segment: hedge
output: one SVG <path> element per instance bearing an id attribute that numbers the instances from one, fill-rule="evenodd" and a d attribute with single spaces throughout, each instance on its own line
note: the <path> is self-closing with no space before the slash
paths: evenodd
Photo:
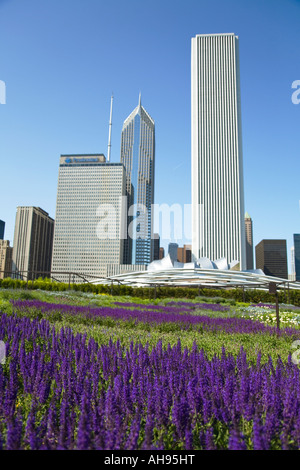
<path id="1" fill-rule="evenodd" d="M 211 297 L 239 301 L 243 301 L 252 303 L 267 302 L 274 303 L 275 299 L 268 291 L 254 289 L 244 290 L 240 288 L 222 289 L 217 289 L 193 287 L 175 287 L 165 286 L 135 287 L 115 284 L 111 285 L 92 284 L 86 283 L 79 284 L 75 283 L 64 283 L 54 282 L 48 279 L 39 279 L 29 282 L 8 278 L 0 279 L 0 288 L 13 288 L 34 289 L 58 291 L 75 290 L 75 291 L 92 292 L 96 294 L 105 294 L 133 296 L 145 299 L 164 298 L 181 298 L 194 299 L 200 296 Z M 300 290 L 288 290 L 278 290 L 279 303 L 287 303 L 300 306 Z"/>

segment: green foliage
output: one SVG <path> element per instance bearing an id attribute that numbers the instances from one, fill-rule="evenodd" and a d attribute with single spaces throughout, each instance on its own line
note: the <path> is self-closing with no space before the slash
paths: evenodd
<path id="1" fill-rule="evenodd" d="M 287 361 L 289 356 L 293 351 L 292 346 L 293 338 L 286 336 L 277 337 L 264 334 L 245 334 L 239 333 L 231 334 L 221 331 L 207 332 L 200 324 L 198 328 L 183 329 L 176 323 L 167 322 L 159 324 L 137 322 L 133 320 L 128 321 L 99 316 L 92 319 L 82 316 L 56 312 L 48 315 L 37 309 L 32 309 L 23 313 L 14 310 L 14 313 L 32 318 L 46 318 L 58 331 L 63 327 L 71 328 L 76 333 L 86 333 L 88 337 L 92 337 L 100 344 L 108 344 L 110 339 L 121 342 L 125 346 L 129 346 L 132 341 L 144 344 L 148 343 L 150 348 L 154 346 L 161 340 L 164 347 L 176 345 L 179 338 L 183 347 L 190 349 L 195 341 L 197 345 L 205 350 L 209 357 L 221 354 L 223 345 L 227 352 L 236 356 L 240 352 L 241 345 L 247 352 L 247 357 L 255 364 L 258 352 L 262 354 L 262 362 L 267 362 L 270 357 L 275 360 L 280 356 L 283 361 Z M 70 291 L 59 292 L 35 290 L 28 291 L 21 289 L 0 289 L 0 311 L 12 314 L 12 306 L 8 299 L 29 299 L 37 299 L 53 303 L 76 304 L 74 305 L 114 306 L 115 301 L 150 304 L 155 302 L 135 297 L 125 296 L 121 297 L 77 291 Z M 232 306 L 230 312 L 220 312 L 198 311 L 194 314 L 216 315 L 243 316 L 243 306 L 240 314 L 237 306 Z M 156 299 L 155 303 L 165 304 L 172 299 L 167 298 L 162 300 Z"/>
<path id="2" fill-rule="evenodd" d="M 86 334 L 87 338 L 92 338 L 100 344 L 119 341 L 124 347 L 129 347 L 132 341 L 153 347 L 161 340 L 163 348 L 176 345 L 180 339 L 182 348 L 192 349 L 194 343 L 204 350 L 208 358 L 221 355 L 224 347 L 227 354 L 238 355 L 242 346 L 250 363 L 256 364 L 258 354 L 261 353 L 261 364 L 266 363 L 270 357 L 275 364 L 279 355 L 283 362 L 289 361 L 292 350 L 293 337 L 264 334 L 226 333 L 222 331 L 206 331 L 200 324 L 198 328 L 183 329 L 176 323 L 144 323 L 133 320 L 118 320 L 108 317 L 87 318 L 79 315 L 73 315 L 56 311 L 49 315 L 44 314 L 38 309 L 33 309 L 23 313 L 14 309 L 15 314 L 38 319 L 46 318 L 59 331 L 63 328 L 71 328 L 74 333 Z M 111 296 L 111 286 L 83 284 L 69 284 L 56 283 L 43 279 L 28 282 L 5 279 L 0 284 L 0 313 L 12 314 L 13 310 L 9 299 L 38 299 L 46 302 L 96 306 L 114 306 L 114 302 L 128 302 L 144 304 L 166 304 L 175 298 L 181 301 L 217 303 L 231 306 L 230 311 L 222 312 L 210 312 L 206 310 L 194 310 L 193 315 L 236 316 L 250 315 L 256 307 L 249 308 L 249 304 L 261 302 L 274 303 L 274 299 L 266 292 L 252 290 L 244 297 L 241 289 L 222 290 L 204 289 L 189 289 L 169 287 L 156 289 L 157 298 L 154 299 L 154 288 L 134 288 L 126 286 L 113 286 L 115 296 Z M 195 413 L 193 420 L 192 434 L 195 450 L 202 448 L 200 434 L 208 428 L 212 429 L 214 443 L 218 449 L 228 449 L 229 430 L 228 426 L 212 418 L 210 422 L 204 425 Z M 176 438 L 176 427 L 169 423 L 163 428 L 153 427 L 153 444 L 159 446 L 163 444 L 166 449 L 185 450 L 185 442 Z M 32 398 L 21 384 L 16 401 L 16 408 L 22 411 L 26 421 L 31 409 Z M 248 450 L 253 449 L 253 422 L 242 419 L 240 425 Z M 56 392 L 56 384 L 54 379 L 46 404 L 37 403 L 36 425 L 39 425 L 53 396 Z M 10 373 L 10 357 L 2 367 L 4 377 L 8 380 Z M 33 351 L 34 345 L 31 339 L 26 339 L 24 344 L 26 353 Z M 281 443 L 277 436 L 271 443 L 271 449 L 281 449 Z M 290 294 L 289 302 L 300 302 L 300 295 L 295 291 L 294 297 Z M 0 434 L 6 435 L 7 423 L 0 421 Z M 139 441 L 143 439 L 145 432 L 145 421 L 142 420 Z M 274 308 L 264 314 L 273 319 Z M 285 293 L 280 293 L 280 302 L 286 302 Z M 284 314 L 287 319 L 296 313 L 292 311 Z M 38 337 L 35 341 L 38 346 L 45 340 Z M 45 361 L 50 361 L 50 355 L 46 354 Z M 76 409 L 76 421 L 80 411 Z M 62 366 L 56 364 L 57 370 Z M 286 309 L 282 309 L 282 316 Z M 0 338 L 5 342 L 7 338 Z"/>
<path id="3" fill-rule="evenodd" d="M 234 306 L 237 302 L 260 303 L 275 303 L 275 297 L 267 291 L 254 289 L 244 290 L 240 288 L 224 289 L 216 289 L 196 287 L 173 287 L 167 286 L 135 287 L 115 284 L 107 285 L 84 283 L 71 283 L 71 284 L 52 281 L 46 278 L 39 278 L 33 281 L 24 281 L 8 278 L 0 279 L 0 288 L 11 289 L 22 289 L 51 291 L 61 292 L 71 290 L 78 292 L 82 292 L 98 294 L 110 294 L 116 296 L 129 296 L 136 297 L 140 299 L 147 299 L 151 300 L 169 298 L 194 300 L 204 298 L 211 298 L 215 303 L 226 303 Z M 278 291 L 279 303 L 288 303 L 296 306 L 300 306 L 300 290 L 284 290 Z"/>

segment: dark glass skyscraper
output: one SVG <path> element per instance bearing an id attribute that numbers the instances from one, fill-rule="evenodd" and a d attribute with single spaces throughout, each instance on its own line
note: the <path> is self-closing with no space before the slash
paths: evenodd
<path id="1" fill-rule="evenodd" d="M 153 260 L 153 234 L 152 205 L 154 202 L 154 176 L 155 154 L 155 125 L 153 120 L 141 104 L 141 95 L 137 106 L 124 122 L 122 131 L 121 142 L 121 159 L 126 171 L 126 183 L 128 202 L 128 236 L 124 248 L 124 264 L 147 265 Z"/>
<path id="2" fill-rule="evenodd" d="M 173 262 L 177 262 L 178 260 L 178 254 L 177 252 L 178 248 L 178 244 L 176 243 L 171 242 L 168 246 L 168 253 L 170 256 L 170 257 Z"/>
<path id="3" fill-rule="evenodd" d="M 294 249 L 295 265 L 296 281 L 300 281 L 300 234 L 295 234 L 293 235 L 294 241 Z"/>
<path id="4" fill-rule="evenodd" d="M 256 269 L 262 269 L 265 274 L 269 276 L 280 277 L 278 278 L 288 279 L 287 257 L 287 253 L 286 240 L 278 239 L 263 239 L 260 243 L 256 245 L 255 249 L 256 257 Z"/>
<path id="5" fill-rule="evenodd" d="M 5 222 L 1 220 L 0 221 L 0 240 L 2 239 L 3 241 L 4 237 L 5 223 Z"/>
<path id="6" fill-rule="evenodd" d="M 159 234 L 155 233 L 154 232 L 153 239 L 153 260 L 159 260 L 160 242 L 160 238 Z"/>

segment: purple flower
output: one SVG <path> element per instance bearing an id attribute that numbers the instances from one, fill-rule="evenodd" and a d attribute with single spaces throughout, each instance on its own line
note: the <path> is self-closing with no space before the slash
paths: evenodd
<path id="1" fill-rule="evenodd" d="M 234 427 L 230 433 L 229 438 L 228 449 L 231 450 L 247 450 L 247 446 L 244 440 L 244 436 L 242 435 L 238 429 L 235 428 Z"/>

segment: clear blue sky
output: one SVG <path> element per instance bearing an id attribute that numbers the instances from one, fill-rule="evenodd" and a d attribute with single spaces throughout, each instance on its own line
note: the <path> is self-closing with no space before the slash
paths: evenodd
<path id="1" fill-rule="evenodd" d="M 299 148 L 300 105 L 292 104 L 292 82 L 300 79 L 300 0 L 153 0 L 149 2 L 138 0 L 0 0 L 0 79 L 6 82 L 6 105 L 0 105 L 0 218 L 6 222 L 5 238 L 13 241 L 16 206 L 33 205 L 43 208 L 54 218 L 55 212 L 59 155 L 71 153 L 107 153 L 110 96 L 114 93 L 112 137 L 112 161 L 119 161 L 122 123 L 137 104 L 140 91 L 143 105 L 156 122 L 156 155 L 155 200 L 156 204 L 191 203 L 190 68 L 191 38 L 197 34 L 232 32 L 239 36 L 245 195 L 245 208 L 253 219 L 255 245 L 263 238 L 287 238 L 289 259 L 293 233 L 300 233 Z M 168 239 L 162 243 L 167 248 Z M 185 238 L 178 243 L 189 242 Z"/>

